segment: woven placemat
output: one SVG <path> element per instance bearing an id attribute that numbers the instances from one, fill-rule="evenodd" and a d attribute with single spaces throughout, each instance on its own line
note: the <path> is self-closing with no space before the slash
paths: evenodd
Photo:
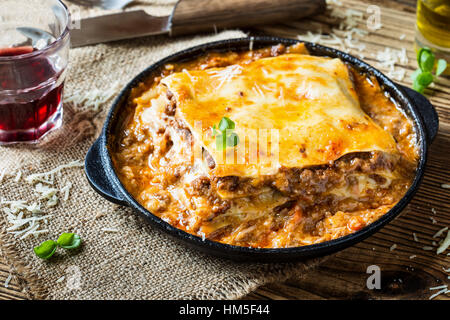
<path id="1" fill-rule="evenodd" d="M 0 215 L 2 253 L 15 276 L 19 278 L 29 298 L 68 299 L 230 299 L 242 297 L 259 286 L 269 282 L 286 280 L 290 277 L 299 277 L 325 258 L 315 259 L 300 263 L 276 264 L 237 263 L 208 256 L 185 247 L 148 225 L 128 208 L 114 205 L 97 195 L 87 183 L 82 167 L 63 169 L 60 175 L 56 174 L 53 188 L 60 189 L 72 183 L 69 199 L 64 200 L 61 193 L 58 205 L 49 209 L 41 200 L 45 214 L 53 215 L 39 227 L 49 231 L 44 234 L 21 239 L 6 231 L 10 225 L 5 214 Z M 112 99 L 129 80 L 152 63 L 170 54 L 192 46 L 211 41 L 246 36 L 242 31 L 226 31 L 217 34 L 173 39 L 165 36 L 158 36 L 74 49 L 70 53 L 70 66 L 65 91 L 66 100 L 74 102 L 64 104 L 64 123 L 62 128 L 50 134 L 37 146 L 18 145 L 0 148 L 0 173 L 5 169 L 5 175 L 0 187 L 0 198 L 8 200 L 26 200 L 29 205 L 39 198 L 34 186 L 24 181 L 30 174 L 49 171 L 60 165 L 83 159 L 88 149 L 98 135 Z M 49 261 L 41 260 L 34 255 L 32 248 L 44 240 L 57 238 L 63 232 L 77 232 L 85 242 L 81 251 L 74 253 L 60 251 Z M 175 1 L 147 1 L 144 6 L 148 12 L 157 15 L 169 14 Z M 76 10 L 84 16 L 102 13 L 97 9 L 80 9 L 71 5 L 71 10 Z M 91 92 L 102 98 L 82 100 L 77 98 Z"/>

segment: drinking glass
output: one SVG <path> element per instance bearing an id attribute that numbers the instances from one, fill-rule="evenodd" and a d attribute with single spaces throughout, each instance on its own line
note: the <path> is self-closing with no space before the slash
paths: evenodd
<path id="1" fill-rule="evenodd" d="M 0 144 L 8 144 L 20 142 L 35 143 L 47 133 L 61 126 L 63 109 L 62 100 L 64 83 L 69 56 L 70 38 L 69 32 L 70 16 L 65 5 L 60 0 L 1 0 L 0 7 Z"/>

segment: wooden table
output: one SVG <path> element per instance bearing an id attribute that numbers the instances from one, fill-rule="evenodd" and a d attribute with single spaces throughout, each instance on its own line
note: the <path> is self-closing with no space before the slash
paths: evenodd
<path id="1" fill-rule="evenodd" d="M 450 182 L 450 79 L 443 79 L 431 90 L 426 92 L 440 115 L 440 131 L 430 150 L 428 168 L 421 187 L 408 209 L 393 222 L 365 241 L 339 253 L 300 280 L 292 279 L 283 283 L 277 283 L 264 286 L 244 298 L 249 299 L 428 299 L 432 292 L 428 288 L 448 283 L 449 274 L 444 272 L 443 268 L 450 269 L 450 258 L 446 254 L 436 255 L 435 251 L 424 251 L 422 247 L 431 245 L 434 235 L 439 229 L 450 225 L 450 190 L 442 188 L 441 184 Z M 397 49 L 406 48 L 409 62 L 400 66 L 407 70 L 407 74 L 401 83 L 411 86 L 410 73 L 416 69 L 415 55 L 412 44 L 414 37 L 415 15 L 415 0 L 376 0 L 367 1 L 341 0 L 344 8 L 351 8 L 365 13 L 369 5 L 378 5 L 381 9 L 381 22 L 383 27 L 361 40 L 366 46 L 364 53 L 367 62 L 377 67 L 377 59 L 372 54 L 387 47 Z M 325 33 L 330 30 L 330 26 L 337 22 L 322 15 L 300 22 L 293 22 L 275 26 L 261 27 L 250 31 L 254 34 L 262 33 L 296 38 L 298 34 L 304 34 L 307 30 L 316 31 L 320 29 Z M 8 290 L 2 285 L 10 273 L 4 262 L 0 257 L 0 299 L 25 299 L 17 279 L 11 281 Z M 369 276 L 366 272 L 369 265 L 378 265 L 381 271 L 381 290 L 367 290 L 366 281 Z M 448 296 L 441 295 L 435 299 L 448 299 Z M 389 250 L 394 243 L 398 246 L 394 251 Z M 414 241 L 412 233 L 417 234 L 418 242 Z M 438 222 L 434 225 L 431 218 Z M 406 37 L 400 40 L 402 33 Z"/>

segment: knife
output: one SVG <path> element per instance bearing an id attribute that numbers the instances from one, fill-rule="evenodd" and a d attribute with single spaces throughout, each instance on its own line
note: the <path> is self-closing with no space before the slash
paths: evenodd
<path id="1" fill-rule="evenodd" d="M 267 23 L 292 20 L 323 12 L 326 7 L 325 0 L 179 0 L 176 5 L 171 15 L 162 17 L 151 16 L 142 10 L 124 12 L 84 19 L 74 22 L 81 28 L 70 30 L 72 47 L 78 47 L 95 44 L 152 35 L 167 34 L 171 36 L 217 31 L 218 29 L 253 26 Z"/>

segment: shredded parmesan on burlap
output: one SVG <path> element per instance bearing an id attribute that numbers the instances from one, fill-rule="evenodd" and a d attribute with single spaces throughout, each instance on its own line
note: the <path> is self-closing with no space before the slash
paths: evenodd
<path id="1" fill-rule="evenodd" d="M 22 176 L 22 171 L 20 170 L 19 169 L 15 178 L 14 177 L 14 182 L 19 182 Z"/>
<path id="2" fill-rule="evenodd" d="M 102 228 L 101 230 L 108 233 L 115 233 L 119 232 L 119 230 L 115 228 Z"/>
<path id="3" fill-rule="evenodd" d="M 9 208 L 3 208 L 3 212 L 5 212 L 7 216 L 7 221 L 12 225 L 6 229 L 7 232 L 15 235 L 15 237 L 20 237 L 20 239 L 24 239 L 31 235 L 36 236 L 40 234 L 47 233 L 49 230 L 39 230 L 43 221 L 45 224 L 48 218 L 52 217 L 52 215 L 47 215 L 43 216 L 31 213 L 33 211 L 29 211 L 27 206 L 24 206 L 21 210 L 17 215 Z M 30 212 L 32 215 L 28 216 Z M 27 217 L 24 216 L 27 214 Z"/>
<path id="4" fill-rule="evenodd" d="M 7 170 L 8 169 L 4 168 L 0 171 L 0 183 L 2 183 L 5 177 Z"/>
<path id="5" fill-rule="evenodd" d="M 41 234 L 48 233 L 48 229 L 41 229 L 42 225 L 48 223 L 48 219 L 53 215 L 44 215 L 41 209 L 41 205 L 37 202 L 30 204 L 23 200 L 10 200 L 0 199 L 0 208 L 6 215 L 7 220 L 10 226 L 6 228 L 7 232 L 12 234 L 20 239 L 25 239 L 32 235 L 36 237 Z M 58 192 L 62 194 L 64 200 L 68 199 L 72 183 L 70 182 L 60 190 L 56 188 L 47 185 L 54 185 L 54 179 L 56 174 L 60 175 L 63 169 L 85 166 L 82 161 L 77 160 L 60 166 L 48 172 L 32 174 L 24 179 L 29 183 L 34 185 L 34 189 L 37 194 L 38 201 L 45 201 L 47 208 L 55 207 L 59 202 Z M 23 173 L 19 170 L 14 180 L 15 182 L 19 182 Z"/>
<path id="6" fill-rule="evenodd" d="M 120 90 L 121 86 L 119 82 L 117 81 L 110 86 L 107 90 L 95 88 L 88 92 L 79 90 L 75 92 L 71 95 L 64 98 L 64 103 L 73 103 L 75 107 L 82 106 L 86 106 L 91 107 L 94 112 L 100 111 L 100 106 L 108 101 L 116 95 Z"/>
<path id="7" fill-rule="evenodd" d="M 70 182 L 68 182 L 67 185 L 60 189 L 60 192 L 63 196 L 63 200 L 66 201 L 68 200 L 70 195 L 70 191 L 72 187 L 72 183 Z"/>
<path id="8" fill-rule="evenodd" d="M 61 174 L 61 171 L 65 169 L 72 168 L 84 167 L 84 162 L 81 160 L 76 160 L 67 164 L 61 165 L 50 171 L 42 173 L 32 174 L 25 178 L 26 181 L 31 184 L 36 184 L 34 183 L 40 182 L 52 185 L 54 182 L 54 175 L 57 174 Z"/>

